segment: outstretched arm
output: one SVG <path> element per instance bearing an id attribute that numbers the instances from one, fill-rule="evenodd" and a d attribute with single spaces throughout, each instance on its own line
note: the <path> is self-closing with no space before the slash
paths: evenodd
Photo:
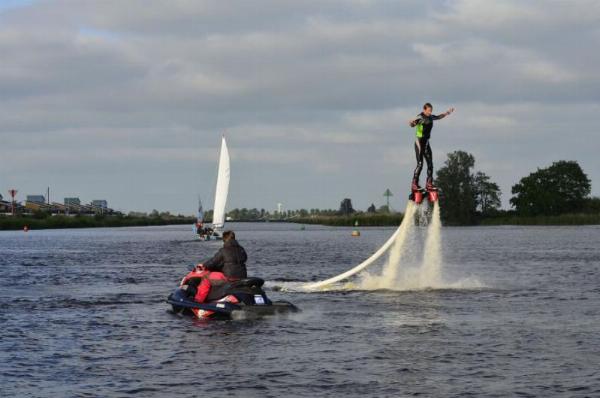
<path id="1" fill-rule="evenodd" d="M 439 115 L 434 115 L 433 118 L 435 120 L 443 119 L 445 117 L 449 115 L 454 112 L 455 108 L 449 108 L 447 111 Z"/>

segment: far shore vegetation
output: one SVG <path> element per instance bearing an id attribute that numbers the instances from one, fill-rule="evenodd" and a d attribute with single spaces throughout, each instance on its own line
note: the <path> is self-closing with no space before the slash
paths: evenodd
<path id="1" fill-rule="evenodd" d="M 512 197 L 509 201 L 512 208 L 508 210 L 501 209 L 501 189 L 488 175 L 481 171 L 474 171 L 475 159 L 473 155 L 463 151 L 456 151 L 449 154 L 443 166 L 437 172 L 436 184 L 440 191 L 440 202 L 442 221 L 448 226 L 493 225 L 587 225 L 600 224 L 600 198 L 590 196 L 592 183 L 576 161 L 557 161 L 548 167 L 539 169 L 525 177 L 512 187 Z M 235 221 L 283 221 L 307 224 L 319 224 L 333 226 L 394 226 L 401 224 L 403 215 L 389 208 L 387 204 L 376 208 L 373 203 L 366 211 L 354 210 L 351 198 L 344 198 L 338 210 L 302 209 L 270 214 L 263 209 L 235 209 L 227 214 Z M 388 199 L 393 195 L 389 189 L 382 195 Z"/>
<path id="2" fill-rule="evenodd" d="M 196 218 L 180 215 L 173 215 L 167 212 L 160 213 L 156 211 L 149 214 L 143 213 L 131 213 L 127 215 L 120 214 L 108 215 L 104 215 L 98 214 L 93 216 L 85 215 L 77 215 L 73 216 L 61 215 L 52 215 L 41 212 L 30 215 L 0 216 L 0 230 L 18 230 L 26 228 L 31 230 L 44 229 L 79 228 L 122 227 L 148 226 L 182 224 L 193 224 Z"/>
<path id="3" fill-rule="evenodd" d="M 501 190 L 491 177 L 481 171 L 474 171 L 475 159 L 473 155 L 463 151 L 450 152 L 443 166 L 437 172 L 435 183 L 439 189 L 439 200 L 443 224 L 449 226 L 490 225 L 591 225 L 600 224 L 600 198 L 591 196 L 591 182 L 577 161 L 557 161 L 544 168 L 540 168 L 519 180 L 511 189 L 510 210 L 501 209 Z M 397 226 L 402 222 L 403 214 L 389 208 L 389 198 L 393 195 L 388 188 L 383 194 L 387 203 L 378 207 L 373 204 L 364 211 L 354 209 L 350 198 L 343 198 L 338 209 L 303 209 L 270 212 L 264 209 L 233 209 L 227 213 L 227 220 L 238 222 L 290 222 L 304 224 L 318 224 L 332 226 Z M 126 215 L 121 213 L 88 215 L 53 215 L 39 210 L 32 214 L 0 215 L 0 230 L 22 229 L 26 226 L 30 229 L 142 226 L 178 224 L 192 224 L 196 222 L 196 217 L 172 214 L 155 210 L 150 213 L 131 212 Z M 212 220 L 212 210 L 205 212 L 205 223 Z"/>
<path id="4" fill-rule="evenodd" d="M 456 151 L 449 154 L 444 166 L 437 171 L 436 183 L 440 190 L 440 203 L 442 219 L 445 225 L 573 225 L 600 224 L 600 198 L 591 197 L 591 181 L 577 162 L 561 160 L 554 162 L 548 167 L 540 168 L 519 180 L 511 189 L 512 196 L 509 201 L 511 210 L 500 210 L 500 187 L 483 172 L 474 172 L 475 162 L 474 156 L 463 151 Z"/>
<path id="5" fill-rule="evenodd" d="M 540 168 L 520 180 L 512 187 L 511 210 L 500 209 L 502 192 L 497 184 L 488 175 L 481 171 L 474 171 L 475 159 L 473 155 L 463 151 L 456 151 L 449 154 L 443 166 L 437 172 L 436 184 L 440 190 L 440 205 L 443 224 L 449 226 L 492 225 L 589 225 L 600 224 L 600 198 L 590 196 L 592 183 L 576 161 L 558 161 L 545 168 Z M 351 198 L 344 198 L 338 210 L 302 209 L 270 214 L 263 209 L 235 209 L 227 214 L 235 221 L 283 221 L 307 224 L 318 224 L 334 226 L 391 226 L 399 225 L 403 217 L 402 213 L 391 210 L 387 204 L 376 208 L 373 203 L 366 211 L 354 210 Z M 388 188 L 383 194 L 388 200 L 392 194 Z"/>

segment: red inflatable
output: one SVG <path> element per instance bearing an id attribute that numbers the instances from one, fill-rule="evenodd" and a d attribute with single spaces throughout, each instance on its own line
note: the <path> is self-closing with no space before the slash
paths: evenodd
<path id="1" fill-rule="evenodd" d="M 200 268 L 196 268 L 187 274 L 181 281 L 180 286 L 186 286 L 184 285 L 194 284 L 197 286 L 196 293 L 193 300 L 199 303 L 204 303 L 209 294 L 212 287 L 216 285 L 222 284 L 229 281 L 222 272 L 212 272 Z M 203 310 L 194 308 L 192 311 L 198 318 L 205 318 L 210 317 L 213 313 L 213 311 Z M 221 302 L 225 301 L 233 303 L 238 303 L 236 296 L 229 295 L 216 301 Z M 200 279 L 200 281 L 193 281 L 196 279 Z"/>

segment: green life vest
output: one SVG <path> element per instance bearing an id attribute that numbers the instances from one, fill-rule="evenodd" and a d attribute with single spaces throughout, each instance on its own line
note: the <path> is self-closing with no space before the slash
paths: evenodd
<path id="1" fill-rule="evenodd" d="M 417 124 L 415 129 L 416 133 L 416 137 L 418 138 L 422 138 L 423 136 L 423 124 Z"/>

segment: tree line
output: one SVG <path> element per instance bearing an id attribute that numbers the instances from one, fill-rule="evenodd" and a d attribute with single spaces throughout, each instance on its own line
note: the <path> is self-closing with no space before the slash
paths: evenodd
<path id="1" fill-rule="evenodd" d="M 540 168 L 519 180 L 511 189 L 512 197 L 509 201 L 512 210 L 500 210 L 502 192 L 498 185 L 487 175 L 480 171 L 475 172 L 475 159 L 473 155 L 460 150 L 448 154 L 444 166 L 437 171 L 436 182 L 440 192 L 440 203 L 442 219 L 448 225 L 470 225 L 477 224 L 483 219 L 507 217 L 526 217 L 557 216 L 576 213 L 600 213 L 600 198 L 591 198 L 591 182 L 577 161 L 560 160 L 545 168 Z"/>
<path id="2" fill-rule="evenodd" d="M 367 208 L 366 212 L 354 209 L 351 198 L 343 198 L 338 209 L 317 209 L 319 208 L 286 210 L 280 212 L 276 210 L 272 212 L 264 209 L 250 208 L 236 208 L 227 212 L 227 217 L 234 221 L 294 221 L 299 220 L 303 222 L 309 219 L 329 219 L 335 217 L 365 216 L 378 216 L 370 219 L 375 220 L 379 220 L 388 216 L 396 216 L 399 214 L 390 210 L 387 205 L 382 205 L 377 209 L 373 203 Z M 204 213 L 205 221 L 209 222 L 212 221 L 213 210 L 209 210 Z M 349 222 L 344 221 L 345 225 Z"/>
<path id="3" fill-rule="evenodd" d="M 352 214 L 356 211 L 353 209 L 349 210 L 323 209 L 314 208 L 308 209 L 293 209 L 280 211 L 269 211 L 263 208 L 236 208 L 227 212 L 227 217 L 234 221 L 272 221 L 302 219 L 311 217 L 324 216 L 328 217 L 342 215 Z M 205 221 L 210 222 L 212 221 L 213 211 L 209 210 L 204 213 Z M 350 209 L 352 206 L 350 201 L 350 203 Z"/>
<path id="4" fill-rule="evenodd" d="M 492 220 L 502 221 L 510 218 L 510 223 L 520 223 L 517 218 L 556 217 L 572 214 L 600 214 L 600 198 L 591 197 L 591 182 L 577 161 L 562 160 L 554 162 L 548 167 L 540 168 L 519 180 L 511 189 L 512 196 L 509 200 L 511 210 L 501 210 L 502 191 L 487 173 L 475 170 L 475 156 L 464 151 L 458 150 L 448 154 L 443 166 L 436 173 L 436 184 L 440 191 L 439 197 L 442 220 L 447 225 L 474 225 Z M 397 215 L 386 204 L 378 208 L 372 203 L 365 212 L 354 209 L 351 198 L 343 198 L 338 209 L 305 209 L 287 210 L 280 212 L 254 208 L 237 208 L 228 212 L 227 216 L 236 221 L 290 221 L 307 222 L 323 220 L 334 224 L 336 217 L 342 219 L 344 225 L 352 223 L 360 217 L 368 225 Z M 212 210 L 205 213 L 206 221 L 212 220 Z M 581 223 L 582 216 L 573 219 L 573 223 Z M 563 222 L 564 218 L 556 221 Z"/>

